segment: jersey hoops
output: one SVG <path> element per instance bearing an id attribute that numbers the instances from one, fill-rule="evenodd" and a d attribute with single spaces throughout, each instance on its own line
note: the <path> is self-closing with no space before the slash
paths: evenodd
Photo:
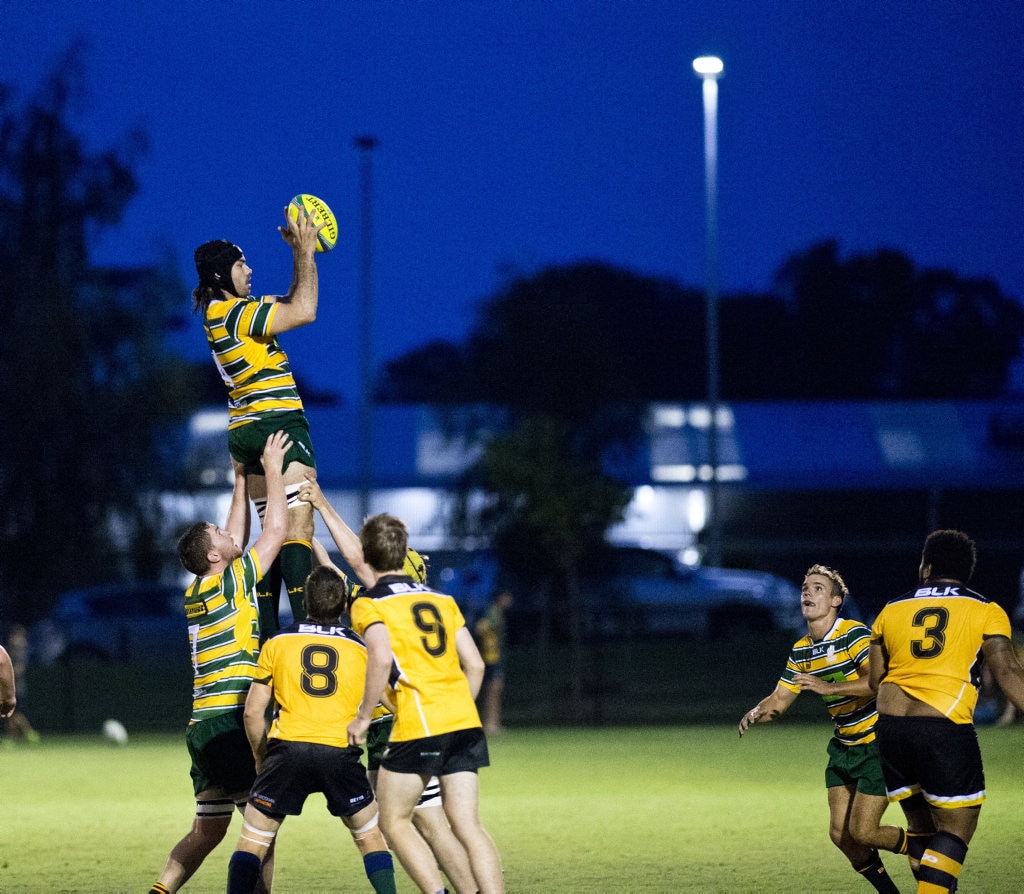
<path id="1" fill-rule="evenodd" d="M 808 634 L 794 644 L 779 682 L 781 686 L 799 695 L 801 689 L 792 681 L 796 673 L 811 674 L 827 681 L 834 682 L 861 678 L 866 672 L 864 668 L 869 656 L 870 632 L 866 626 L 853 620 L 837 618 L 829 632 L 819 641 L 814 641 Z M 842 744 L 848 746 L 864 744 L 875 740 L 874 726 L 877 718 L 874 696 L 857 696 L 836 695 L 823 697 L 835 725 L 835 738 Z"/>
<path id="2" fill-rule="evenodd" d="M 276 337 L 268 334 L 279 304 L 270 295 L 259 299 L 213 299 L 206 308 L 205 327 L 214 361 L 229 391 L 229 429 L 234 429 L 268 413 L 302 411 L 303 407 L 287 356 L 280 347 Z"/>

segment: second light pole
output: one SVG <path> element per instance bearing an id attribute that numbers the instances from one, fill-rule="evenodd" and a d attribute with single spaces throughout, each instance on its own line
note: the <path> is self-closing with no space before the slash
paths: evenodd
<path id="1" fill-rule="evenodd" d="M 372 226 L 372 170 L 373 152 L 379 143 L 372 134 L 355 137 L 354 144 L 360 156 L 360 346 L 359 354 L 360 372 L 359 477 L 360 506 L 359 525 L 369 516 L 372 479 L 373 355 L 372 348 L 372 310 L 373 298 L 372 277 L 373 259 Z"/>
<path id="2" fill-rule="evenodd" d="M 702 80 L 704 124 L 706 239 L 706 358 L 708 421 L 708 504 L 707 508 L 708 532 L 706 563 L 714 566 L 721 565 L 721 527 L 718 472 L 719 458 L 718 428 L 719 370 L 717 220 L 717 122 L 718 92 L 717 81 L 724 71 L 723 60 L 714 56 L 701 56 L 693 60 L 693 69 Z"/>

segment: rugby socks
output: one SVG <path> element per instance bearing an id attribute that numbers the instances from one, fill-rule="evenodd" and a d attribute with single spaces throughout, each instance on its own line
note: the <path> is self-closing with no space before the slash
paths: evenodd
<path id="1" fill-rule="evenodd" d="M 956 890 L 958 877 L 962 869 L 968 848 L 966 843 L 957 836 L 940 830 L 932 836 L 927 849 L 921 858 L 918 880 L 918 894 L 941 894 Z"/>
<path id="2" fill-rule="evenodd" d="M 262 860 L 255 854 L 243 851 L 235 851 L 230 857 L 226 890 L 227 894 L 250 894 L 254 891 L 258 881 Z"/>
<path id="3" fill-rule="evenodd" d="M 375 851 L 364 855 L 363 859 L 365 872 L 376 894 L 397 894 L 393 860 L 391 853 L 387 851 Z"/>
<path id="4" fill-rule="evenodd" d="M 930 839 L 934 833 L 930 832 L 915 832 L 908 830 L 906 834 L 907 838 L 906 853 L 908 857 L 909 864 L 915 879 L 919 879 L 921 858 L 927 848 Z"/>
<path id="5" fill-rule="evenodd" d="M 150 888 L 148 894 L 170 894 L 169 889 L 161 883 L 157 882 Z"/>
<path id="6" fill-rule="evenodd" d="M 892 849 L 893 853 L 900 854 L 906 854 L 908 850 L 908 845 L 909 839 L 908 832 L 898 826 L 897 829 L 899 836 L 896 846 Z"/>
<path id="7" fill-rule="evenodd" d="M 888 874 L 877 850 L 873 850 L 872 855 L 866 863 L 854 866 L 855 870 L 865 878 L 875 889 L 883 894 L 899 894 L 899 890 Z"/>
<path id="8" fill-rule="evenodd" d="M 261 644 L 280 629 L 279 614 L 279 601 L 282 578 L 280 559 L 276 558 L 256 587 L 260 633 L 259 639 Z"/>
<path id="9" fill-rule="evenodd" d="M 302 541 L 286 541 L 282 546 L 279 556 L 281 571 L 287 590 L 294 622 L 304 621 L 306 617 L 305 609 L 303 605 L 304 586 L 307 577 L 312 570 L 312 550 L 311 543 Z"/>

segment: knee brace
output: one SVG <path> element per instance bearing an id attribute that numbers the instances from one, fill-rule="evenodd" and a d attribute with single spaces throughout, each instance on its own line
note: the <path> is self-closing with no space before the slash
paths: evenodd
<path id="1" fill-rule="evenodd" d="M 215 799 L 217 800 L 196 801 L 196 820 L 225 819 L 229 822 L 235 805 L 233 801 L 229 799 Z"/>
<path id="2" fill-rule="evenodd" d="M 277 830 L 272 831 L 257 829 L 249 823 L 243 821 L 241 835 L 241 839 L 246 841 L 259 848 L 261 853 L 265 853 L 273 843 L 277 833 Z"/>
<path id="3" fill-rule="evenodd" d="M 379 814 L 375 814 L 371 820 L 364 825 L 356 829 L 349 830 L 355 842 L 357 842 L 363 839 L 378 826 L 379 818 Z"/>

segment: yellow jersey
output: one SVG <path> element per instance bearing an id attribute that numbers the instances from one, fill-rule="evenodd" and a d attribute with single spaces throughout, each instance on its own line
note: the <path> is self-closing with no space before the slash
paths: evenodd
<path id="1" fill-rule="evenodd" d="M 309 622 L 302 622 L 282 630 L 266 641 L 260 653 L 253 682 L 272 685 L 275 705 L 268 738 L 314 743 L 343 748 L 348 746 L 347 727 L 356 716 L 364 691 L 368 652 L 363 642 L 349 627 L 320 625 Z"/>
<path id="2" fill-rule="evenodd" d="M 878 615 L 872 627 L 872 643 L 880 644 L 886 653 L 888 666 L 883 682 L 896 684 L 909 695 L 931 706 L 956 723 L 971 724 L 980 686 L 983 640 L 993 635 L 1011 637 L 1011 624 L 1004 609 L 961 584 L 940 583 L 918 588 L 888 603 Z"/>
<path id="3" fill-rule="evenodd" d="M 481 726 L 479 715 L 456 651 L 455 635 L 466 624 L 461 611 L 452 596 L 437 592 L 407 576 L 395 574 L 386 576 L 352 603 L 350 611 L 353 627 L 361 636 L 373 623 L 383 623 L 387 628 L 398 674 L 393 684 L 396 711 L 390 741 L 407 741 Z"/>

